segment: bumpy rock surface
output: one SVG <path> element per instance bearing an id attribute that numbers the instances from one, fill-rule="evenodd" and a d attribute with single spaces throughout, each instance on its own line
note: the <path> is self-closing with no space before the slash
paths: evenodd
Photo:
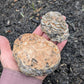
<path id="1" fill-rule="evenodd" d="M 42 31 L 46 33 L 51 40 L 54 41 L 63 42 L 61 41 L 66 40 L 69 36 L 69 28 L 68 30 L 67 25 L 62 15 L 60 14 L 62 13 L 56 12 L 50 11 L 52 12 L 49 12 L 44 15 L 43 16 L 41 22 L 41 27 Z"/>
<path id="2" fill-rule="evenodd" d="M 51 42 L 46 40 L 46 39 L 35 34 L 24 34 L 20 36 L 18 36 L 20 37 L 16 39 L 14 43 L 13 50 L 13 54 L 16 60 L 16 62 L 17 62 L 21 72 L 24 73 L 24 74 L 30 76 L 28 75 L 33 76 L 42 76 L 46 74 L 48 74 L 54 71 L 57 67 L 60 62 L 61 57 L 60 54 L 59 50 L 57 46 Z"/>

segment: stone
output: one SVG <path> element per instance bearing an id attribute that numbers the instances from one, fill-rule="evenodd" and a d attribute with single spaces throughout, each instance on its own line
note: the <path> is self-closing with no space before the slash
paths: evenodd
<path id="1" fill-rule="evenodd" d="M 41 27 L 42 31 L 46 33 L 49 38 L 53 41 L 61 42 L 68 39 L 69 35 L 69 29 L 67 28 L 67 24 L 64 19 L 62 14 L 58 12 L 55 12 L 51 11 L 42 16 L 41 23 Z"/>
<path id="2" fill-rule="evenodd" d="M 41 76 L 46 75 L 51 73 L 57 68 L 59 64 L 61 59 L 60 52 L 57 46 L 53 43 L 49 41 L 42 37 L 35 34 L 32 34 L 29 33 L 21 35 L 15 40 L 13 47 L 13 55 L 16 61 L 21 72 L 25 74 L 27 76 Z"/>

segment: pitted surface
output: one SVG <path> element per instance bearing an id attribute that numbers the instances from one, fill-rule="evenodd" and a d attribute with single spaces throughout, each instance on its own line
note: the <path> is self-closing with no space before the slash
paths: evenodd
<path id="1" fill-rule="evenodd" d="M 69 36 L 69 28 L 68 30 L 67 25 L 63 17 L 64 16 L 60 14 L 62 13 L 56 12 L 51 11 L 49 12 L 44 15 L 43 16 L 41 22 L 41 27 L 42 31 L 46 33 L 51 40 L 54 41 L 62 42 L 62 41 L 67 39 Z"/>
<path id="2" fill-rule="evenodd" d="M 46 40 L 46 39 L 35 34 L 24 34 L 20 36 L 18 36 L 20 37 L 16 39 L 14 43 L 13 52 L 13 54 L 16 60 L 21 71 L 22 72 L 26 74 L 27 75 L 36 76 L 41 75 L 39 76 L 43 75 L 48 74 L 54 71 L 57 67 L 60 61 L 60 59 L 61 59 L 59 50 L 57 46 L 51 42 Z"/>

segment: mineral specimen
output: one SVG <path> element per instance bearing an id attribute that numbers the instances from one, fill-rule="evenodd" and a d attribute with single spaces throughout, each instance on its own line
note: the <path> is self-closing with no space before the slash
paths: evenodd
<path id="1" fill-rule="evenodd" d="M 41 27 L 42 31 L 46 33 L 49 38 L 53 41 L 61 42 L 65 40 L 69 37 L 69 28 L 68 30 L 67 25 L 63 17 L 64 16 L 60 14 L 62 13 L 56 12 L 51 11 L 42 16 L 41 23 Z"/>
<path id="2" fill-rule="evenodd" d="M 31 34 L 27 33 L 29 34 L 24 34 L 20 36 L 15 40 L 13 48 L 13 55 L 15 58 L 19 68 L 21 72 L 28 76 L 42 76 L 50 73 L 54 71 L 57 67 L 60 62 L 61 59 L 60 52 L 57 46 L 51 42 L 46 40 L 46 39 L 35 34 Z"/>

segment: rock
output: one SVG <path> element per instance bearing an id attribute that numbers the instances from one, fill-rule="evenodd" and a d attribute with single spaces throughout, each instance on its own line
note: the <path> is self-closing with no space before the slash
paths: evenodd
<path id="1" fill-rule="evenodd" d="M 60 14 L 62 13 L 56 12 L 51 11 L 42 16 L 41 23 L 41 27 L 42 31 L 46 33 L 49 38 L 53 41 L 56 41 L 61 42 L 65 40 L 69 37 L 69 28 L 68 30 L 67 25 L 63 17 L 64 16 Z"/>
<path id="2" fill-rule="evenodd" d="M 81 47 L 80 51 L 80 55 L 83 56 L 84 56 L 84 48 Z"/>
<path id="3" fill-rule="evenodd" d="M 31 34 L 27 33 L 28 34 L 24 34 L 20 36 L 15 40 L 13 48 L 13 55 L 15 58 L 21 72 L 28 76 L 42 76 L 50 73 L 54 71 L 57 67 L 60 62 L 61 59 L 60 52 L 57 46 L 51 42 L 46 40 L 46 39 L 35 34 Z"/>

